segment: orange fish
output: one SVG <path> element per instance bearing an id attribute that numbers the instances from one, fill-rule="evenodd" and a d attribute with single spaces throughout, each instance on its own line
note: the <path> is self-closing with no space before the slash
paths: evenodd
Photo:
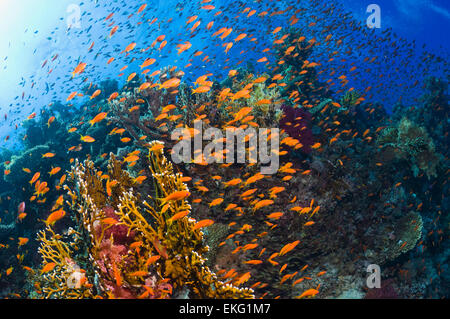
<path id="1" fill-rule="evenodd" d="M 214 221 L 210 219 L 205 219 L 203 220 L 202 220 L 198 222 L 194 225 L 192 229 L 194 230 L 209 226 L 215 223 L 214 222 Z"/>
<path id="2" fill-rule="evenodd" d="M 29 239 L 28 238 L 18 237 L 19 243 L 18 242 L 19 246 L 22 246 L 28 243 Z"/>
<path id="3" fill-rule="evenodd" d="M 73 99 L 77 94 L 76 90 L 75 92 L 73 92 L 68 96 L 66 100 L 67 102 Z"/>
<path id="4" fill-rule="evenodd" d="M 158 260 L 159 260 L 161 256 L 157 255 L 153 256 L 152 256 L 148 258 L 145 264 L 145 266 L 149 266 L 149 265 L 154 263 Z"/>
<path id="5" fill-rule="evenodd" d="M 142 4 L 138 10 L 137 14 L 141 13 L 147 6 L 147 4 Z"/>
<path id="6" fill-rule="evenodd" d="M 274 203 L 274 201 L 272 200 L 262 200 L 258 202 L 254 205 L 254 206 L 253 210 L 255 211 L 261 208 L 265 207 Z"/>
<path id="7" fill-rule="evenodd" d="M 110 32 L 109 37 L 111 38 L 117 31 L 119 27 L 118 26 L 114 26 Z"/>
<path id="8" fill-rule="evenodd" d="M 46 265 L 42 268 L 41 273 L 42 274 L 47 273 L 51 271 L 55 268 L 56 264 L 55 262 L 51 262 L 51 263 L 44 264 Z"/>
<path id="9" fill-rule="evenodd" d="M 169 201 L 175 201 L 182 200 L 190 196 L 190 192 L 188 191 L 177 191 L 173 193 L 172 193 L 163 199 L 162 198 L 162 203 L 165 203 Z"/>
<path id="10" fill-rule="evenodd" d="M 53 116 L 51 117 L 50 117 L 47 123 L 48 127 L 49 128 L 51 124 L 51 122 L 52 124 L 55 119 L 55 117 Z"/>
<path id="11" fill-rule="evenodd" d="M 313 297 L 319 293 L 319 291 L 315 289 L 308 289 L 299 296 L 295 297 L 295 298 L 299 299 L 307 297 Z"/>
<path id="12" fill-rule="evenodd" d="M 63 218 L 65 215 L 66 214 L 64 210 L 60 209 L 60 210 L 54 212 L 50 214 L 46 221 L 44 222 L 48 225 L 52 225 L 57 221 Z"/>
<path id="13" fill-rule="evenodd" d="M 146 59 L 140 67 L 143 68 L 144 68 L 153 64 L 156 62 L 156 59 L 152 58 L 147 58 L 149 59 Z"/>
<path id="14" fill-rule="evenodd" d="M 280 251 L 278 255 L 281 256 L 282 256 L 295 248 L 300 242 L 301 241 L 297 240 L 284 246 Z"/>
<path id="15" fill-rule="evenodd" d="M 272 213 L 266 216 L 270 219 L 278 219 L 284 215 L 284 213 L 280 212 L 274 212 L 276 213 Z"/>
<path id="16" fill-rule="evenodd" d="M 261 264 L 264 262 L 260 260 L 247 260 L 249 261 L 245 261 L 244 264 L 256 265 Z"/>
<path id="17" fill-rule="evenodd" d="M 129 44 L 122 53 L 125 52 L 129 52 L 133 50 L 136 46 L 136 43 L 134 42 L 130 44 Z"/>
<path id="18" fill-rule="evenodd" d="M 235 282 L 236 285 L 238 286 L 246 282 L 250 279 L 251 275 L 250 272 L 248 272 L 244 274 L 238 278 Z"/>
<path id="19" fill-rule="evenodd" d="M 90 96 L 90 100 L 91 100 L 98 96 L 101 92 L 101 90 L 97 90 Z"/>
<path id="20" fill-rule="evenodd" d="M 80 140 L 87 143 L 91 143 L 95 142 L 95 139 L 89 136 L 81 136 Z"/>
<path id="21" fill-rule="evenodd" d="M 32 184 L 38 180 L 40 176 L 40 172 L 36 172 L 38 173 L 35 173 L 29 183 Z"/>
<path id="22" fill-rule="evenodd" d="M 184 211 L 177 213 L 170 218 L 169 220 L 173 222 L 174 221 L 178 220 L 188 215 L 189 213 L 189 211 Z"/>
<path id="23" fill-rule="evenodd" d="M 211 207 L 219 205 L 223 202 L 223 198 L 216 198 L 218 199 L 214 199 L 209 205 L 209 207 Z"/>
<path id="24" fill-rule="evenodd" d="M 55 156 L 57 154 L 53 153 L 48 152 L 48 153 L 43 154 L 42 157 L 43 158 L 51 158 Z"/>
<path id="25" fill-rule="evenodd" d="M 75 77 L 76 74 L 80 74 L 83 73 L 87 65 L 88 64 L 81 62 L 83 63 L 79 63 L 79 64 L 74 70 L 72 73 L 72 78 Z"/>
<path id="26" fill-rule="evenodd" d="M 102 112 L 98 114 L 90 121 L 91 126 L 92 126 L 97 123 L 103 120 L 107 115 L 107 113 L 106 112 Z"/>
<path id="27" fill-rule="evenodd" d="M 50 176 L 52 176 L 58 173 L 61 169 L 60 167 L 55 167 L 54 169 L 53 167 L 49 173 Z"/>

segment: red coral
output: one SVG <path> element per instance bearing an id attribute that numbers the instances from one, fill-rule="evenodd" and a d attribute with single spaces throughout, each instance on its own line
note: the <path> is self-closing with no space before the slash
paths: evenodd
<path id="1" fill-rule="evenodd" d="M 139 288 L 139 285 L 132 285 L 124 280 L 123 273 L 117 273 L 114 269 L 114 265 L 121 265 L 121 271 L 129 271 L 129 267 L 137 263 L 133 256 L 129 254 L 130 250 L 129 246 L 133 241 L 136 233 L 132 231 L 127 235 L 129 229 L 123 225 L 114 225 L 106 231 L 98 249 L 98 257 L 95 261 L 100 271 L 100 275 L 103 279 L 103 283 L 109 294 L 115 298 L 125 299 L 147 298 L 167 298 L 172 291 L 172 287 L 169 283 L 157 281 L 155 274 L 150 273 L 145 280 L 145 286 L 147 289 Z M 103 210 L 107 218 L 119 219 L 112 207 L 106 205 Z M 93 228 L 97 235 L 100 235 L 102 228 L 101 224 L 99 223 Z M 119 286 L 117 276 L 122 277 L 122 282 Z M 143 293 L 148 289 L 153 293 Z"/>
<path id="2" fill-rule="evenodd" d="M 131 230 L 129 235 L 127 235 L 129 230 L 127 226 L 123 225 L 115 225 L 105 231 L 104 237 L 109 239 L 112 233 L 115 244 L 124 245 L 130 244 L 134 240 L 135 232 Z M 111 206 L 105 206 L 103 209 L 107 218 L 112 218 L 119 221 L 119 219 L 114 210 Z"/>
<path id="3" fill-rule="evenodd" d="M 284 114 L 283 118 L 280 121 L 280 128 L 284 130 L 289 136 L 296 139 L 304 146 L 300 149 L 304 152 L 308 154 L 311 152 L 311 147 L 314 143 L 314 139 L 311 128 L 311 123 L 312 117 L 310 113 L 306 110 L 302 108 L 295 108 L 286 105 L 282 105 L 281 109 L 283 110 Z"/>

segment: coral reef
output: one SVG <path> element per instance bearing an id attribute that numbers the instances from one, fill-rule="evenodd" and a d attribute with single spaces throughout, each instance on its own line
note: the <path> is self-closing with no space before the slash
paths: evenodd
<path id="1" fill-rule="evenodd" d="M 121 165 L 112 154 L 107 174 L 97 171 L 91 161 L 86 161 L 82 164 L 77 162 L 71 171 L 70 178 L 76 184 L 76 188 L 65 187 L 70 198 L 70 208 L 74 213 L 78 231 L 71 231 L 83 240 L 73 243 L 77 246 L 84 244 L 90 262 L 81 262 L 76 260 L 70 248 L 70 244 L 62 242 L 50 227 L 40 233 L 41 247 L 39 251 L 43 259 L 43 269 L 52 264 L 51 272 L 43 276 L 42 292 L 46 298 L 60 297 L 69 298 L 89 297 L 95 295 L 117 298 L 165 298 L 188 288 L 190 298 L 253 298 L 252 289 L 238 287 L 229 282 L 220 281 L 217 277 L 206 265 L 206 261 L 203 256 L 208 250 L 203 241 L 203 232 L 194 219 L 187 216 L 190 211 L 190 206 L 184 197 L 170 197 L 176 194 L 189 194 L 188 189 L 182 181 L 182 174 L 174 174 L 172 166 L 163 155 L 163 143 L 151 142 L 149 160 L 154 183 L 154 196 L 142 201 L 139 194 L 135 193 L 134 183 L 129 174 L 121 169 Z M 82 290 L 74 293 L 72 289 L 60 288 L 63 282 L 67 280 L 77 263 L 86 268 L 85 275 L 87 279 L 82 285 Z M 50 240 L 46 236 L 46 231 L 52 234 Z M 103 184 L 106 178 L 106 190 Z"/>
<path id="2" fill-rule="evenodd" d="M 414 176 L 418 176 L 420 171 L 425 172 L 428 177 L 436 177 L 437 173 L 437 167 L 439 164 L 439 157 L 435 150 L 434 144 L 425 129 L 416 125 L 405 117 L 398 124 L 398 126 L 386 128 L 378 140 L 379 145 L 383 147 L 382 153 L 383 152 L 387 153 L 383 157 L 388 157 L 390 153 L 396 159 L 403 159 L 409 162 L 413 171 Z"/>
<path id="3" fill-rule="evenodd" d="M 170 67 L 159 70 L 159 77 L 132 78 L 120 89 L 117 81 L 109 80 L 84 86 L 83 95 L 91 95 L 99 89 L 100 94 L 80 107 L 53 103 L 38 118 L 25 121 L 24 150 L 0 153 L 0 187 L 6 191 L 0 195 L 0 207 L 4 212 L 0 226 L 0 296 L 11 296 L 15 291 L 32 298 L 294 298 L 311 289 L 320 289 L 319 298 L 343 298 L 440 297 L 449 295 L 448 255 L 449 189 L 448 182 L 448 99 L 446 82 L 432 77 L 425 82 L 426 93 L 419 101 L 422 105 L 408 109 L 400 103 L 395 106 L 393 115 L 387 113 L 382 105 L 368 102 L 369 90 L 348 89 L 346 76 L 335 92 L 319 81 L 321 64 L 316 62 L 318 39 L 303 35 L 300 29 L 286 29 L 276 35 L 276 61 L 259 73 L 251 66 L 230 71 L 223 82 L 208 74 L 198 77 L 193 87 L 186 82 L 183 72 Z M 195 120 L 202 120 L 204 128 L 281 128 L 280 168 L 275 175 L 260 175 L 261 164 L 170 163 L 159 140 L 169 150 L 174 144 L 169 135 L 177 128 L 192 128 Z M 383 267 L 383 288 L 378 291 L 365 291 L 365 268 L 373 262 Z M 50 175 L 53 163 L 42 155 L 53 151 L 60 170 L 57 176 Z M 18 220 L 18 206 L 26 201 L 26 219 Z M 103 121 L 91 125 L 86 119 L 95 117 L 101 112 L 106 114 Z M 46 186 L 44 196 L 34 195 L 41 184 Z M 41 174 L 35 185 L 28 183 L 37 171 Z M 80 135 L 90 136 L 96 143 L 80 141 Z M 32 282 L 21 288 L 20 276 Z M 30 239 L 26 247 L 15 238 Z M 39 250 L 39 256 L 26 253 Z M 38 238 L 33 238 L 39 226 Z"/>
<path id="4" fill-rule="evenodd" d="M 311 151 L 311 147 L 314 142 L 314 140 L 311 128 L 311 121 L 312 117 L 310 113 L 306 110 L 299 108 L 295 109 L 284 104 L 281 108 L 282 108 L 284 114 L 279 124 L 281 129 L 282 129 L 291 137 L 297 139 L 302 146 L 301 149 L 304 152 L 309 154 Z"/>

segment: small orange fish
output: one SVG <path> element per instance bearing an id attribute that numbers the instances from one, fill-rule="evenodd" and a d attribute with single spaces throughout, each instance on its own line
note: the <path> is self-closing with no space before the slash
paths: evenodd
<path id="1" fill-rule="evenodd" d="M 40 172 L 36 172 L 38 173 L 35 173 L 29 183 L 32 184 L 38 180 L 40 176 Z"/>
<path id="2" fill-rule="evenodd" d="M 101 90 L 97 90 L 90 96 L 90 100 L 91 100 L 98 96 L 99 94 L 100 96 Z"/>
<path id="3" fill-rule="evenodd" d="M 172 193 L 163 199 L 162 198 L 162 203 L 165 203 L 169 201 L 175 201 L 182 200 L 190 196 L 190 192 L 188 191 L 177 191 L 173 193 Z"/>
<path id="4" fill-rule="evenodd" d="M 148 258 L 145 264 L 145 266 L 149 266 L 149 265 L 154 263 L 158 260 L 159 260 L 161 256 L 157 255 L 153 256 L 152 256 Z"/>
<path id="5" fill-rule="evenodd" d="M 29 239 L 28 238 L 18 237 L 19 243 L 18 242 L 19 246 L 22 246 L 28 243 Z"/>
<path id="6" fill-rule="evenodd" d="M 130 44 L 129 44 L 122 53 L 125 52 L 129 52 L 133 50 L 136 46 L 136 43 L 134 42 Z"/>
<path id="7" fill-rule="evenodd" d="M 67 102 L 71 100 L 76 96 L 78 92 L 74 91 L 76 92 L 73 92 L 68 96 L 66 100 Z"/>
<path id="8" fill-rule="evenodd" d="M 82 62 L 83 63 L 81 63 L 76 67 L 72 73 L 72 78 L 75 77 L 76 74 L 82 74 L 80 73 L 84 72 L 85 68 L 86 68 L 87 64 Z"/>
<path id="9" fill-rule="evenodd" d="M 98 114 L 90 121 L 91 126 L 92 126 L 97 123 L 103 120 L 107 115 L 107 113 L 106 112 L 102 112 Z"/>
<path id="10" fill-rule="evenodd" d="M 51 263 L 44 264 L 46 265 L 42 268 L 41 273 L 42 274 L 47 273 L 51 271 L 55 268 L 56 264 L 55 262 L 51 262 Z"/>
<path id="11" fill-rule="evenodd" d="M 95 142 L 95 139 L 89 136 L 81 136 L 80 140 L 87 143 L 91 143 Z"/>
<path id="12" fill-rule="evenodd" d="M 247 260 L 249 261 L 245 261 L 244 264 L 256 265 L 261 264 L 264 262 L 260 260 Z"/>
<path id="13" fill-rule="evenodd" d="M 307 297 L 313 297 L 319 293 L 319 291 L 315 289 L 308 289 L 299 296 L 295 297 L 295 298 L 299 299 Z"/>
<path id="14" fill-rule="evenodd" d="M 235 281 L 235 285 L 238 286 L 246 282 L 250 279 L 251 275 L 250 272 L 248 272 L 246 273 L 241 276 Z"/>
<path id="15" fill-rule="evenodd" d="M 173 222 L 174 221 L 178 220 L 188 215 L 189 213 L 189 211 L 184 211 L 177 213 L 170 218 L 169 220 Z"/>
<path id="16" fill-rule="evenodd" d="M 214 199 L 209 205 L 209 207 L 211 207 L 219 205 L 223 202 L 223 198 L 216 198 L 218 199 Z"/>
<path id="17" fill-rule="evenodd" d="M 212 225 L 213 223 L 214 225 L 214 221 L 209 219 L 205 219 L 203 220 L 202 220 L 198 222 L 194 225 L 192 229 L 195 230 Z"/>
<path id="18" fill-rule="evenodd" d="M 278 219 L 284 215 L 284 213 L 280 212 L 274 212 L 276 213 L 272 213 L 268 215 L 267 214 L 267 218 L 272 219 Z"/>
<path id="19" fill-rule="evenodd" d="M 297 240 L 284 246 L 280 251 L 278 255 L 281 256 L 285 255 L 287 253 L 295 248 L 300 242 L 301 241 Z"/>
<path id="20" fill-rule="evenodd" d="M 109 225 L 115 225 L 119 223 L 116 219 L 109 217 L 110 218 L 105 218 L 101 220 L 101 223 Z"/>
<path id="21" fill-rule="evenodd" d="M 61 169 L 60 167 L 55 167 L 54 169 L 53 167 L 49 173 L 50 176 L 52 176 L 58 173 Z"/>
<path id="22" fill-rule="evenodd" d="M 260 201 L 254 205 L 254 206 L 253 210 L 255 211 L 261 208 L 265 207 L 274 203 L 274 201 L 272 200 L 262 200 Z"/>
<path id="23" fill-rule="evenodd" d="M 57 221 L 63 218 L 65 215 L 66 214 L 64 210 L 60 209 L 60 210 L 54 212 L 49 215 L 46 221 L 45 220 L 46 225 L 52 225 L 56 223 L 56 221 Z"/>
<path id="24" fill-rule="evenodd" d="M 55 156 L 57 154 L 53 153 L 49 153 L 51 152 L 47 153 L 46 153 L 42 155 L 42 158 L 51 158 Z"/>

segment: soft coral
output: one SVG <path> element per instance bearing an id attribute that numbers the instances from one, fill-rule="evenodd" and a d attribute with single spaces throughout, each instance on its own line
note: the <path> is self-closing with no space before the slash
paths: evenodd
<path id="1" fill-rule="evenodd" d="M 302 108 L 294 108 L 290 106 L 286 105 L 282 105 L 281 109 L 284 111 L 284 115 L 280 121 L 280 128 L 284 130 L 289 136 L 298 140 L 304 146 L 300 149 L 304 152 L 309 154 L 311 151 L 311 147 L 313 144 L 314 139 L 311 128 L 311 121 L 312 117 L 310 113 L 306 110 Z"/>

